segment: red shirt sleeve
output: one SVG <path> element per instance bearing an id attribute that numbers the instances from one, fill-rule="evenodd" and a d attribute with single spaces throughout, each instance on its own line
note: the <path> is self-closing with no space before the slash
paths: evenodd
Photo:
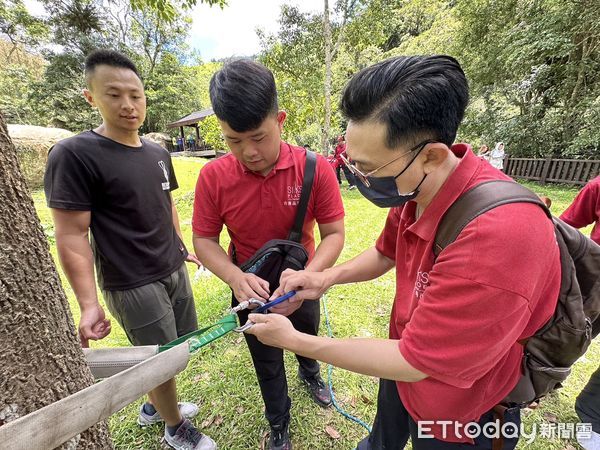
<path id="1" fill-rule="evenodd" d="M 216 184 L 214 179 L 215 175 L 209 163 L 200 170 L 196 186 L 194 200 L 194 205 L 192 219 L 192 227 L 194 234 L 203 237 L 215 237 L 219 236 L 224 223 L 222 219 L 215 201 L 216 194 L 214 186 Z"/>
<path id="2" fill-rule="evenodd" d="M 390 259 L 395 260 L 397 238 L 402 208 L 391 208 L 388 213 L 385 225 L 375 245 L 377 251 Z"/>
<path id="3" fill-rule="evenodd" d="M 518 340 L 533 335 L 549 318 L 555 308 L 560 282 L 559 252 L 555 240 L 553 226 L 536 205 L 504 205 L 484 214 L 467 225 L 457 240 L 443 251 L 429 273 L 429 283 L 402 334 L 398 348 L 406 360 L 414 367 L 439 381 L 460 388 L 467 388 L 491 370 L 516 345 Z M 533 264 L 531 258 L 534 253 L 537 257 Z"/>
<path id="4" fill-rule="evenodd" d="M 582 228 L 599 220 L 598 213 L 600 209 L 600 183 L 594 183 L 588 183 L 578 194 L 571 205 L 564 211 L 560 217 L 561 220 L 576 228 Z"/>
<path id="5" fill-rule="evenodd" d="M 340 191 L 334 171 L 332 171 L 326 159 L 318 154 L 315 175 L 315 185 L 313 190 L 314 200 L 314 216 L 317 223 L 322 224 L 332 223 L 340 220 L 344 218 L 345 213 Z"/>

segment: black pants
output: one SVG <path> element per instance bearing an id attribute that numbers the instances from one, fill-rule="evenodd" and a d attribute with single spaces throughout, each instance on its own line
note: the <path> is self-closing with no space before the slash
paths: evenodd
<path id="1" fill-rule="evenodd" d="M 410 437 L 413 450 L 492 450 L 492 439 L 486 437 L 482 434 L 474 439 L 474 444 L 456 443 L 447 442 L 431 438 L 418 438 L 418 425 L 410 416 L 399 397 L 395 381 L 380 379 L 377 412 L 371 434 L 359 443 L 357 450 L 400 450 L 404 448 Z M 516 427 L 520 427 L 520 411 L 517 407 L 506 410 L 503 419 L 505 423 L 513 423 Z M 513 450 L 516 446 L 519 438 L 504 438 L 502 450 Z M 481 417 L 478 423 L 481 426 L 495 420 L 494 411 L 489 411 Z"/>
<path id="2" fill-rule="evenodd" d="M 583 423 L 591 423 L 593 431 L 600 434 L 600 365 L 597 370 L 592 375 L 589 381 L 577 398 L 575 406 L 576 412 Z"/>
<path id="3" fill-rule="evenodd" d="M 288 388 L 283 357 L 283 350 L 262 344 L 255 336 L 243 333 L 251 354 L 265 406 L 265 415 L 271 426 L 280 424 L 289 420 L 290 414 L 291 400 L 288 395 Z M 288 317 L 297 331 L 317 336 L 320 322 L 320 301 L 306 300 L 299 309 Z M 299 365 L 299 370 L 303 376 L 310 377 L 318 374 L 320 370 L 319 363 L 315 360 L 296 355 Z M 250 310 L 245 310 L 238 313 L 240 324 L 246 323 Z M 234 296 L 232 303 L 233 307 L 239 304 Z"/>
<path id="4" fill-rule="evenodd" d="M 340 170 L 343 170 L 345 177 L 351 187 L 356 184 L 356 181 L 354 175 L 353 175 L 345 164 L 341 164 L 336 167 L 336 174 L 338 182 L 340 185 L 342 183 Z"/>

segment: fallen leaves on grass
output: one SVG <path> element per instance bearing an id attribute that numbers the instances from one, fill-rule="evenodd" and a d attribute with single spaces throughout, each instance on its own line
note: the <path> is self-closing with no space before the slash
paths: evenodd
<path id="1" fill-rule="evenodd" d="M 260 443 L 260 450 L 266 450 L 267 444 L 268 444 L 268 440 L 270 433 L 269 431 L 265 431 L 262 436 Z"/>
<path id="2" fill-rule="evenodd" d="M 335 439 L 339 439 L 341 436 L 339 432 L 333 427 L 329 425 L 327 425 L 325 429 L 326 433 L 332 438 Z"/>
<path id="3" fill-rule="evenodd" d="M 373 404 L 373 400 L 365 395 L 363 394 L 362 393 L 361 398 L 362 402 L 368 405 L 372 405 Z"/>
<path id="4" fill-rule="evenodd" d="M 215 419 L 215 417 L 213 416 L 206 419 L 202 422 L 201 426 L 203 429 L 207 428 L 211 426 Z"/>

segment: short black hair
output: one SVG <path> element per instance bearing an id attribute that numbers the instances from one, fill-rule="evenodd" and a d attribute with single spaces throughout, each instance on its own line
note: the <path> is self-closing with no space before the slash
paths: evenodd
<path id="1" fill-rule="evenodd" d="M 106 49 L 97 49 L 88 54 L 85 60 L 85 67 L 84 72 L 87 86 L 90 87 L 90 79 L 96 67 L 100 65 L 107 65 L 113 67 L 128 69 L 132 71 L 141 79 L 141 77 L 135 64 L 125 55 L 117 51 Z"/>
<path id="2" fill-rule="evenodd" d="M 263 65 L 249 59 L 239 59 L 228 62 L 211 77 L 209 91 L 213 110 L 217 118 L 225 122 L 236 132 L 244 132 L 257 129 L 269 114 L 277 114 L 278 110 L 277 92 L 274 77 L 271 71 Z"/>
<path id="3" fill-rule="evenodd" d="M 458 61 L 450 56 L 436 55 L 434 56 L 402 56 L 389 59 L 366 68 L 356 74 L 347 85 L 342 97 L 340 107 L 342 112 L 347 119 L 357 122 L 368 120 L 374 120 L 384 124 L 387 129 L 386 144 L 387 148 L 394 148 L 403 143 L 410 147 L 425 139 L 431 139 L 450 146 L 454 141 L 468 103 L 469 96 L 467 79 Z"/>

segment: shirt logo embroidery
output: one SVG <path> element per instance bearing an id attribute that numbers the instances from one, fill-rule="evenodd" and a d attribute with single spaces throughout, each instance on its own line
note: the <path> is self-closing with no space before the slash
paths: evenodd
<path id="1" fill-rule="evenodd" d="M 287 198 L 288 199 L 284 200 L 284 206 L 294 206 L 298 205 L 301 196 L 302 186 L 300 185 L 296 185 L 292 186 L 287 186 Z"/>
<path id="2" fill-rule="evenodd" d="M 415 298 L 420 299 L 423 295 L 425 290 L 429 285 L 429 272 L 418 271 L 416 279 L 414 293 L 415 291 Z"/>
<path id="3" fill-rule="evenodd" d="M 158 161 L 158 166 L 162 169 L 166 182 L 162 182 L 162 189 L 165 190 L 169 190 L 170 188 L 170 184 L 169 180 L 168 171 L 164 162 L 164 161 L 160 160 L 162 161 Z"/>

